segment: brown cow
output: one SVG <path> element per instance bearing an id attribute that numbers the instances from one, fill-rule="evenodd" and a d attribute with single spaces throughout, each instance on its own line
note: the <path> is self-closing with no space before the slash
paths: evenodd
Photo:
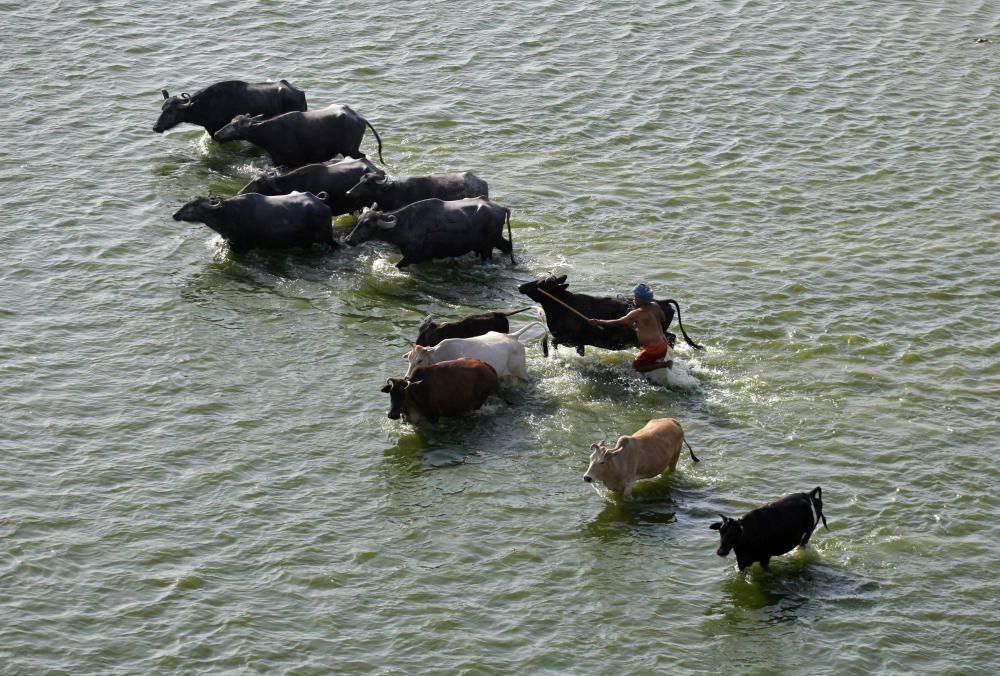
<path id="1" fill-rule="evenodd" d="M 399 419 L 401 415 L 408 422 L 415 425 L 426 419 L 433 424 L 441 417 L 453 417 L 480 408 L 488 397 L 498 389 L 498 375 L 493 367 L 477 359 L 463 358 L 440 362 L 431 366 L 417 367 L 410 378 L 389 378 L 381 391 L 390 394 L 390 409 L 387 416 L 391 419 Z"/>
<path id="2" fill-rule="evenodd" d="M 643 428 L 632 435 L 624 435 L 619 437 L 614 448 L 610 449 L 605 447 L 603 440 L 592 445 L 590 464 L 583 478 L 588 484 L 599 479 L 610 490 L 623 492 L 626 497 L 632 497 L 632 487 L 638 480 L 658 476 L 668 469 L 674 470 L 680 454 L 682 442 L 687 445 L 693 462 L 699 461 L 684 436 L 684 432 L 676 420 L 668 418 L 650 420 Z"/>

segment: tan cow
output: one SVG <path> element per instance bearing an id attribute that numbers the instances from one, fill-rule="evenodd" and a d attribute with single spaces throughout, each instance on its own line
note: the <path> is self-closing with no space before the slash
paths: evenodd
<path id="1" fill-rule="evenodd" d="M 602 481 L 609 490 L 624 492 L 625 497 L 632 497 L 632 486 L 639 480 L 658 476 L 668 469 L 674 470 L 680 455 L 682 442 L 686 445 L 694 462 L 699 461 L 684 436 L 684 432 L 676 420 L 668 418 L 650 420 L 643 428 L 632 435 L 621 435 L 612 449 L 605 448 L 603 440 L 592 445 L 590 464 L 583 478 L 585 482 Z"/>

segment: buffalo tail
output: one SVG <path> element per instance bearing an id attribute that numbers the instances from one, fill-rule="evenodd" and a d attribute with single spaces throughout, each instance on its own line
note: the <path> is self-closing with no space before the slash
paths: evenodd
<path id="1" fill-rule="evenodd" d="M 386 165 L 382 156 L 382 143 L 379 135 L 373 126 L 365 119 L 365 124 L 370 128 L 374 135 L 377 141 L 378 147 L 378 151 L 380 162 L 384 165 Z"/>
<path id="2" fill-rule="evenodd" d="M 704 349 L 703 346 L 696 343 L 689 337 L 684 328 L 682 323 L 680 307 L 676 300 L 672 299 L 668 299 L 662 302 L 673 304 L 676 309 L 678 324 L 684 338 L 688 345 L 698 350 Z"/>

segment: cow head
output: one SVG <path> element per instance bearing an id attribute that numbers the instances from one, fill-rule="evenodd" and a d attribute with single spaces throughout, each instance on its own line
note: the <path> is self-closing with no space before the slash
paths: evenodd
<path id="1" fill-rule="evenodd" d="M 190 97 L 187 93 L 171 97 L 166 89 L 161 90 L 164 101 L 161 107 L 161 113 L 153 127 L 153 131 L 157 133 L 161 133 L 185 121 L 187 117 L 187 113 L 191 108 L 193 103 Z"/>
<path id="2" fill-rule="evenodd" d="M 557 295 L 568 288 L 566 281 L 566 275 L 557 276 L 551 275 L 547 277 L 522 284 L 518 288 L 519 292 L 540 303 L 551 300 L 546 296 L 538 291 L 539 289 L 553 295 Z"/>
<path id="3" fill-rule="evenodd" d="M 432 320 L 432 316 L 428 315 L 421 324 L 418 330 L 418 336 L 415 344 L 420 345 L 431 345 L 436 344 L 436 335 L 439 325 Z"/>
<path id="4" fill-rule="evenodd" d="M 604 481 L 606 466 L 614 449 L 608 449 L 603 440 L 592 444 L 589 465 L 582 479 L 588 483 L 592 483 L 596 480 Z"/>
<path id="5" fill-rule="evenodd" d="M 190 201 L 181 207 L 178 211 L 173 214 L 173 219 L 177 221 L 198 222 L 205 222 L 206 218 L 210 218 L 212 214 L 217 213 L 223 208 L 223 202 L 220 198 L 213 196 L 208 197 L 198 197 Z"/>
<path id="6" fill-rule="evenodd" d="M 359 217 L 356 226 L 347 237 L 345 241 L 352 246 L 362 243 L 371 239 L 377 239 L 380 231 L 392 230 L 396 225 L 396 216 L 378 211 L 378 205 L 374 204 L 371 208 L 363 210 Z"/>
<path id="7" fill-rule="evenodd" d="M 710 524 L 710 528 L 714 530 L 718 530 L 720 534 L 720 545 L 717 551 L 717 555 L 724 558 L 739 542 L 743 532 L 742 524 L 739 519 L 733 519 L 720 514 L 722 521 Z"/>
<path id="8" fill-rule="evenodd" d="M 359 203 L 370 204 L 377 201 L 381 195 L 384 188 L 390 180 L 382 173 L 377 173 L 373 171 L 366 171 L 361 177 L 358 183 L 346 192 L 347 197 L 358 201 Z"/>
<path id="9" fill-rule="evenodd" d="M 390 409 L 387 415 L 389 419 L 398 420 L 402 410 L 405 397 L 405 392 L 410 383 L 406 378 L 389 378 L 381 389 L 381 391 L 390 395 Z"/>
<path id="10" fill-rule="evenodd" d="M 240 190 L 238 194 L 255 193 L 266 195 L 277 195 L 282 194 L 277 186 L 278 170 L 270 169 L 256 177 Z"/>
<path id="11" fill-rule="evenodd" d="M 409 423 L 415 425 L 419 423 L 424 419 L 421 410 L 422 403 L 425 399 L 424 384 L 421 379 L 413 380 L 405 378 L 388 378 L 381 391 L 390 394 L 390 409 L 387 415 L 389 419 L 397 420 L 402 416 Z"/>
<path id="12" fill-rule="evenodd" d="M 421 367 L 433 365 L 433 349 L 426 348 L 419 344 L 415 344 L 412 349 L 403 355 L 409 362 L 409 367 L 405 377 L 412 377 L 416 370 Z"/>
<path id="13" fill-rule="evenodd" d="M 214 136 L 215 140 L 222 142 L 246 139 L 248 131 L 265 119 L 264 115 L 251 116 L 246 114 L 242 114 L 234 117 L 229 123 L 218 130 Z"/>

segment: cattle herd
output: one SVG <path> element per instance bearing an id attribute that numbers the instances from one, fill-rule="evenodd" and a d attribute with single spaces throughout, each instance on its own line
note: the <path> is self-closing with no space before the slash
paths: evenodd
<path id="1" fill-rule="evenodd" d="M 361 212 L 345 243 L 354 246 L 373 239 L 393 244 L 403 254 L 396 267 L 473 253 L 488 261 L 495 247 L 514 261 L 509 209 L 489 200 L 487 182 L 469 172 L 397 179 L 388 176 L 359 150 L 366 128 L 375 135 L 382 164 L 382 141 L 374 127 L 347 106 L 335 104 L 309 111 L 305 94 L 286 80 L 258 83 L 231 80 L 213 84 L 191 95 L 171 96 L 163 89 L 162 110 L 152 130 L 161 133 L 183 122 L 202 126 L 218 142 L 245 140 L 265 150 L 276 167 L 248 183 L 234 197 L 200 196 L 173 213 L 174 220 L 204 223 L 226 241 L 233 251 L 340 246 L 333 234 L 333 216 Z M 382 391 L 390 395 L 389 419 L 404 418 L 409 424 L 431 423 L 479 409 L 507 378 L 527 379 L 525 349 L 519 339 L 526 330 L 538 325 L 544 332 L 541 349 L 548 356 L 548 344 L 573 346 L 582 356 L 587 345 L 614 350 L 639 347 L 636 332 L 629 326 L 594 327 L 585 318 L 618 319 L 634 307 L 629 300 L 569 292 L 565 275 L 544 277 L 521 285 L 517 290 L 539 304 L 544 323 L 533 322 L 510 334 L 508 316 L 532 309 L 480 314 L 443 324 L 426 319 L 407 358 L 410 366 L 403 378 L 388 378 Z M 821 519 L 825 527 L 820 486 L 808 493 L 792 493 L 737 518 L 725 517 L 709 526 L 720 533 L 719 557 L 735 551 L 739 570 L 806 545 Z M 699 462 L 676 419 L 653 419 L 634 434 L 621 436 L 611 449 L 601 441 L 594 443 L 584 481 L 599 482 L 629 498 L 636 481 L 674 470 L 684 443 L 694 462 Z M 664 329 L 672 345 L 676 337 L 668 331 L 675 312 L 683 339 L 693 348 L 701 348 L 684 331 L 677 300 L 657 300 L 665 316 Z"/>

